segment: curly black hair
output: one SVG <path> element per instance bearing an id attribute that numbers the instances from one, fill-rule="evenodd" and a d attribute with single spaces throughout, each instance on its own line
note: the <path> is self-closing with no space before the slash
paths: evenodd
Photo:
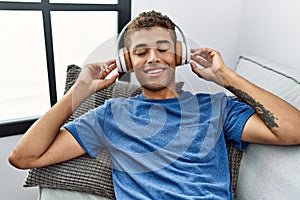
<path id="1" fill-rule="evenodd" d="M 172 30 L 175 30 L 175 25 L 169 17 L 165 15 L 163 15 L 159 12 L 153 10 L 148 12 L 143 12 L 141 13 L 134 19 L 128 24 L 127 29 L 142 28 L 148 28 L 157 26 L 160 27 Z"/>
<path id="2" fill-rule="evenodd" d="M 124 37 L 125 45 L 128 48 L 130 44 L 130 40 L 129 38 L 132 33 L 137 30 L 142 28 L 143 29 L 149 29 L 153 27 L 159 27 L 164 28 L 170 30 L 171 35 L 174 41 L 176 41 L 176 37 L 175 30 L 176 25 L 173 22 L 169 17 L 153 10 L 152 11 L 144 12 L 141 13 L 127 25 L 125 35 Z"/>

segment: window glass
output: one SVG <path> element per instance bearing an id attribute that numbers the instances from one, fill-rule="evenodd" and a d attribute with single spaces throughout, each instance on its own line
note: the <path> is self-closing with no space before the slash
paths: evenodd
<path id="1" fill-rule="evenodd" d="M 51 0 L 48 2 L 53 3 L 73 3 L 77 4 L 75 3 L 81 4 L 79 3 L 84 4 L 117 4 L 118 2 L 118 0 Z"/>
<path id="2" fill-rule="evenodd" d="M 42 14 L 40 11 L 0 11 L 0 28 L 1 26 L 0 37 L 0 91 L 1 95 L 0 100 L 0 121 L 12 119 L 37 116 L 40 115 L 50 108 L 49 91 L 48 87 L 47 68 L 45 50 L 45 46 L 43 29 Z"/>
<path id="3" fill-rule="evenodd" d="M 51 14 L 53 38 L 54 54 L 58 99 L 62 98 L 65 85 L 66 75 L 66 70 L 68 65 L 74 64 L 82 67 L 85 62 L 89 62 L 88 59 L 95 50 L 104 43 L 109 40 L 117 34 L 117 12 L 113 11 L 106 12 L 86 11 L 74 11 L 70 12 L 58 11 L 52 11 Z M 102 60 L 100 53 L 99 54 L 99 61 L 96 57 L 92 62 L 103 62 L 107 60 Z M 102 49 L 106 52 L 111 51 L 111 48 Z M 115 54 L 110 53 L 110 59 L 114 58 Z"/>

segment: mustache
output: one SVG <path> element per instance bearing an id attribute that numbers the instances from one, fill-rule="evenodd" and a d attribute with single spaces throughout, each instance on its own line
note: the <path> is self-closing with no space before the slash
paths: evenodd
<path id="1" fill-rule="evenodd" d="M 147 71 L 155 69 L 166 69 L 170 68 L 170 66 L 165 64 L 155 63 L 154 64 L 150 63 L 151 64 L 146 64 L 139 66 L 138 67 L 139 70 L 142 71 Z"/>

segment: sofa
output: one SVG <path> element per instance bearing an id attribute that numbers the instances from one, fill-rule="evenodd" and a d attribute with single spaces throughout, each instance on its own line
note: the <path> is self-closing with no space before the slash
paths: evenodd
<path id="1" fill-rule="evenodd" d="M 300 196 L 300 179 L 299 174 L 296 180 L 291 178 L 286 178 L 286 170 L 288 170 L 290 175 L 296 173 L 296 164 L 300 164 L 299 147 L 273 147 L 262 145 L 251 144 L 243 154 L 231 145 L 227 145 L 232 188 L 235 199 L 294 199 L 292 198 L 277 198 L 272 194 L 266 192 L 273 191 L 274 182 L 276 182 L 276 188 L 284 188 L 287 190 L 277 190 L 279 197 L 284 197 L 285 191 L 289 191 L 289 197 Z M 111 177 L 111 165 L 108 152 L 103 152 L 100 159 L 92 159 L 85 155 L 69 161 L 50 166 L 30 170 L 25 180 L 24 187 L 40 187 L 39 200 L 60 200 L 77 199 L 93 200 L 106 199 L 115 199 Z M 299 69 L 288 68 L 262 59 L 246 56 L 240 56 L 235 70 L 249 80 L 270 91 L 280 96 L 294 105 L 298 108 L 300 107 L 299 91 Z M 67 121 L 70 121 L 86 112 L 90 109 L 103 103 L 106 99 L 116 97 L 127 97 L 136 95 L 141 92 L 141 88 L 137 85 L 125 82 L 119 81 L 108 88 L 89 97 L 76 111 Z M 67 71 L 67 75 L 65 92 L 73 85 L 82 69 L 75 65 L 69 65 Z M 278 160 L 278 156 L 287 153 L 286 158 L 288 162 L 282 164 L 280 169 L 277 168 L 278 164 L 275 165 L 264 162 Z M 183 82 L 177 82 L 176 86 L 178 90 L 185 86 Z M 278 155 L 273 152 L 278 150 Z M 261 171 L 262 167 L 266 171 Z M 256 180 L 260 180 L 258 185 Z M 274 168 L 277 169 L 271 173 Z"/>
<path id="2" fill-rule="evenodd" d="M 300 146 L 278 146 L 266 145 L 250 144 L 246 150 L 243 153 L 240 165 L 238 179 L 236 195 L 237 199 L 242 200 L 296 200 L 300 199 Z M 262 58 L 246 56 L 240 56 L 235 71 L 245 77 L 252 82 L 261 87 L 279 96 L 300 110 L 300 68 L 294 68 L 290 66 L 287 66 Z"/>

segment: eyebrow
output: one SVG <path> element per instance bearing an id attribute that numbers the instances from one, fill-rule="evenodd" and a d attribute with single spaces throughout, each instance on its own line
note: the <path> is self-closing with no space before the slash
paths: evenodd
<path id="1" fill-rule="evenodd" d="M 167 40 L 160 40 L 156 42 L 156 44 L 160 44 L 165 43 L 171 44 L 171 42 Z"/>
<path id="2" fill-rule="evenodd" d="M 147 44 L 143 43 L 135 45 L 133 49 L 135 49 L 147 47 Z M 159 40 L 155 43 L 158 44 L 162 44 L 166 43 L 171 44 L 171 42 L 167 40 Z"/>

